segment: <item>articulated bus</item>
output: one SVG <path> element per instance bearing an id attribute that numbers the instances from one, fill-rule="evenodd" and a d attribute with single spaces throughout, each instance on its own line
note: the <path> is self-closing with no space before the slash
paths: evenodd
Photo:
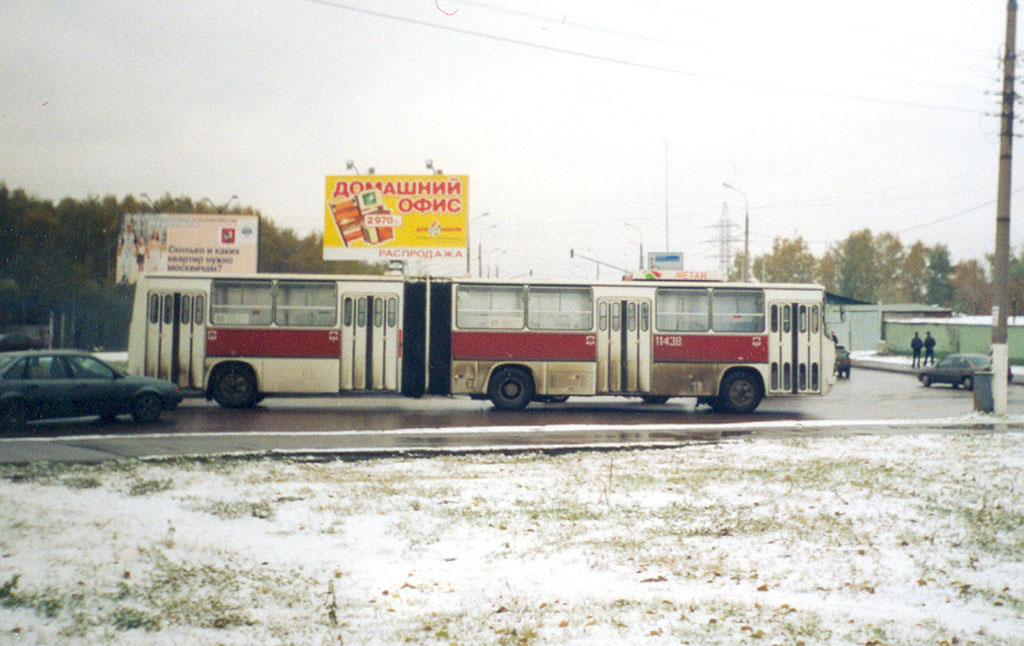
<path id="1" fill-rule="evenodd" d="M 751 413 L 763 398 L 827 393 L 834 382 L 835 346 L 824 330 L 823 287 L 813 285 L 641 280 L 589 283 L 380 276 L 258 275 L 223 277 L 149 274 L 137 282 L 129 343 L 129 373 L 165 378 L 230 408 L 250 407 L 268 395 L 391 393 L 409 396 L 460 395 L 489 400 L 500 410 L 520 410 L 532 402 L 561 402 L 576 396 L 629 396 L 660 404 L 673 397 L 694 397 L 718 411 Z"/>

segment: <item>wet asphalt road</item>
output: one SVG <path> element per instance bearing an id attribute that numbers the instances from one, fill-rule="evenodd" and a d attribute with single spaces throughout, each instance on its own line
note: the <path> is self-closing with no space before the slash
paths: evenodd
<path id="1" fill-rule="evenodd" d="M 22 435 L 0 437 L 0 463 L 20 463 L 45 459 L 91 462 L 120 457 L 152 457 L 186 455 L 283 453 L 313 455 L 344 453 L 351 456 L 416 451 L 548 448 L 605 447 L 622 445 L 669 446 L 741 436 L 798 436 L 872 432 L 918 432 L 938 426 L 926 421 L 959 417 L 973 412 L 973 393 L 942 386 L 922 387 L 912 375 L 870 370 L 855 370 L 852 379 L 840 381 L 828 396 L 765 400 L 754 414 L 743 416 L 716 414 L 687 397 L 661 405 L 647 405 L 634 398 L 574 398 L 563 404 L 534 404 L 517 413 L 494 411 L 489 402 L 457 398 L 426 397 L 418 400 L 397 397 L 269 398 L 254 410 L 227 410 L 201 399 L 189 399 L 154 425 L 138 426 L 126 417 L 108 425 L 91 419 L 32 423 Z M 1013 385 L 1009 392 L 1009 414 L 1024 415 L 1024 387 Z M 921 420 L 923 426 L 895 420 Z"/>

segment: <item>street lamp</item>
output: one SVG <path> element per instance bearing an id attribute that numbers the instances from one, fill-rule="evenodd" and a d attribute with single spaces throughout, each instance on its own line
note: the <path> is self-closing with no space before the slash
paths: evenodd
<path id="1" fill-rule="evenodd" d="M 471 248 L 470 235 L 473 222 L 475 222 L 485 217 L 491 216 L 489 211 L 481 214 L 469 220 L 466 233 L 467 239 L 466 261 L 467 269 L 467 275 L 471 275 Z"/>
<path id="2" fill-rule="evenodd" d="M 158 212 L 158 210 L 150 198 L 147 193 L 143 192 L 144 193 L 140 193 L 140 197 L 144 198 L 150 205 L 153 210 L 154 214 Z"/>
<path id="3" fill-rule="evenodd" d="M 346 164 L 346 169 L 350 170 L 354 170 L 356 175 L 360 175 L 361 174 L 358 169 L 355 165 L 353 160 L 348 160 Z"/>
<path id="4" fill-rule="evenodd" d="M 637 232 L 639 240 L 639 270 L 642 272 L 644 269 L 644 264 L 643 241 L 642 231 L 636 226 L 628 222 L 623 222 L 624 225 L 633 229 Z"/>
<path id="5" fill-rule="evenodd" d="M 232 195 L 228 202 L 224 205 L 223 210 L 223 211 L 219 210 L 218 212 L 223 212 L 228 211 L 228 209 L 232 201 L 236 201 L 239 199 L 237 195 L 235 194 L 236 195 Z M 239 209 L 240 207 L 240 201 L 239 203 Z"/>
<path id="6" fill-rule="evenodd" d="M 482 230 L 478 239 L 478 278 L 482 277 L 482 240 L 483 234 L 492 229 L 497 228 L 498 224 L 493 224 Z"/>
<path id="7" fill-rule="evenodd" d="M 742 275 L 742 281 L 746 282 L 748 279 L 749 251 L 749 212 L 748 199 L 745 192 L 726 182 L 723 182 L 723 187 L 739 192 L 743 196 L 745 205 L 744 241 L 744 257 Z"/>
<path id="8" fill-rule="evenodd" d="M 440 175 L 443 174 L 443 170 L 439 168 L 435 168 L 433 164 L 433 160 L 429 159 L 426 162 L 426 168 L 434 174 Z"/>

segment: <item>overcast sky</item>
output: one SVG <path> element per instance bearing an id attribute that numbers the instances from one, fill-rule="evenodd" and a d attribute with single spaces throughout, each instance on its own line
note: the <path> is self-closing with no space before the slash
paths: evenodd
<path id="1" fill-rule="evenodd" d="M 473 224 L 473 267 L 479 241 L 487 262 L 507 277 L 531 271 L 540 276 L 594 277 L 594 265 L 568 257 L 570 249 L 635 269 L 640 241 L 650 250 L 669 250 L 684 252 L 688 269 L 717 269 L 723 208 L 732 222 L 733 252 L 741 251 L 744 196 L 722 186 L 727 181 L 748 196 L 752 255 L 769 251 L 773 237 L 802 235 L 817 256 L 858 228 L 896 232 L 904 242 L 946 243 L 955 259 L 980 258 L 994 247 L 999 95 L 1006 3 L 994 0 L 863 0 L 857 3 L 788 0 L 724 2 L 513 0 L 271 0 L 176 2 L 5 1 L 0 52 L 0 181 L 45 199 L 166 192 L 226 204 L 234 194 L 277 224 L 303 233 L 323 229 L 324 175 L 345 174 L 350 159 L 362 173 L 419 174 L 429 159 L 446 173 L 469 175 L 471 218 L 490 213 Z M 1011 244 L 1018 252 L 1022 242 L 1014 226 Z"/>

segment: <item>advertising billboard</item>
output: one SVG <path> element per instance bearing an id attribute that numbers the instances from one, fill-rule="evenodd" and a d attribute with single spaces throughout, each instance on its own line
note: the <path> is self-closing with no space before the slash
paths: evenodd
<path id="1" fill-rule="evenodd" d="M 468 176 L 426 175 L 372 175 L 368 176 L 327 176 L 325 189 L 324 260 L 358 260 L 367 262 L 457 260 L 464 267 L 467 249 Z"/>
<path id="2" fill-rule="evenodd" d="M 258 252 L 259 216 L 235 214 L 177 214 L 148 213 L 122 215 L 117 244 L 116 275 L 118 283 L 134 283 L 140 274 L 146 272 L 253 273 L 257 272 Z"/>

